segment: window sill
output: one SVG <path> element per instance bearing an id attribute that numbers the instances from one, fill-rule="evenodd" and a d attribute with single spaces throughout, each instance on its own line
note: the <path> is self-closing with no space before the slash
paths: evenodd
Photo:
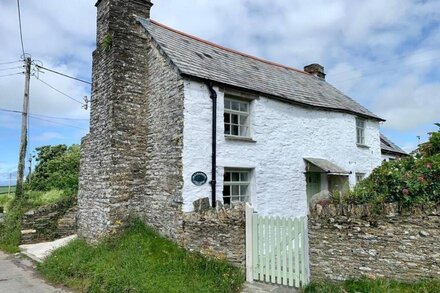
<path id="1" fill-rule="evenodd" d="M 225 139 L 228 140 L 239 141 L 256 142 L 256 141 L 249 137 L 241 137 L 237 136 L 225 135 Z"/>
<path id="2" fill-rule="evenodd" d="M 356 147 L 368 149 L 371 148 L 367 145 L 357 143 L 356 145 L 358 146 Z"/>

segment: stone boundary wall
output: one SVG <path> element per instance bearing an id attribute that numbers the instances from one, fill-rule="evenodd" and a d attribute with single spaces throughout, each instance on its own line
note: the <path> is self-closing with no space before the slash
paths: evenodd
<path id="1" fill-rule="evenodd" d="M 340 280 L 363 277 L 376 278 L 387 278 L 405 281 L 412 281 L 430 278 L 440 278 L 440 206 L 429 209 L 415 208 L 408 210 L 401 210 L 397 204 L 386 204 L 379 208 L 379 215 L 377 215 L 378 209 L 368 205 L 341 205 L 331 204 L 323 205 L 317 204 L 312 208 L 309 218 L 309 237 L 311 270 L 312 278 Z"/>
<path id="2" fill-rule="evenodd" d="M 69 198 L 57 203 L 43 206 L 28 211 L 23 215 L 22 230 L 22 237 L 21 244 L 29 244 L 54 240 L 60 238 L 76 234 L 76 216 L 78 208 L 77 207 L 76 198 Z"/>
<path id="3" fill-rule="evenodd" d="M 220 205 L 217 209 L 209 208 L 189 213 L 183 213 L 182 218 L 182 230 L 178 242 L 185 248 L 191 251 L 195 250 L 203 254 L 219 259 L 224 259 L 240 267 L 245 268 L 246 253 L 245 252 L 245 228 L 246 224 L 245 211 L 245 206 L 242 204 L 237 204 L 232 207 L 224 208 Z M 209 200 L 207 198 L 200 200 L 206 202 L 209 207 Z"/>

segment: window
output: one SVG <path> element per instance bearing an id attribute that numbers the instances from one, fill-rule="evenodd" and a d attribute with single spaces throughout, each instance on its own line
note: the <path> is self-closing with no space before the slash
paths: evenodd
<path id="1" fill-rule="evenodd" d="M 249 199 L 250 170 L 240 170 L 225 169 L 224 175 L 224 179 L 223 198 L 224 204 L 229 204 L 235 201 L 247 202 Z"/>
<path id="2" fill-rule="evenodd" d="M 249 122 L 249 102 L 245 101 L 228 98 L 225 98 L 224 103 L 224 119 L 225 135 L 235 136 L 242 137 L 250 137 Z"/>
<path id="3" fill-rule="evenodd" d="M 365 145 L 365 121 L 364 119 L 356 118 L 356 130 L 357 140 L 357 144 L 364 145 Z"/>
<path id="4" fill-rule="evenodd" d="M 364 179 L 365 177 L 365 173 L 357 173 L 355 174 L 356 178 L 356 183 L 358 183 Z"/>

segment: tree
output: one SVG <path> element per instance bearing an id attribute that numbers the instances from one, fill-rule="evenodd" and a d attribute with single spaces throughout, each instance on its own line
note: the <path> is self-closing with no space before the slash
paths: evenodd
<path id="1" fill-rule="evenodd" d="M 46 191 L 53 189 L 59 189 L 71 192 L 76 192 L 78 188 L 79 167 L 80 149 L 78 145 L 73 145 L 69 147 L 65 145 L 57 145 L 55 146 L 43 146 L 36 149 L 37 155 L 35 156 L 37 164 L 35 170 L 31 175 L 31 182 L 29 189 L 33 190 Z"/>

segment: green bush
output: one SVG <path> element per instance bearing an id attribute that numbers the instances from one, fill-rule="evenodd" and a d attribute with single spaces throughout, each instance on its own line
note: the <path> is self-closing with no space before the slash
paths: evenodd
<path id="1" fill-rule="evenodd" d="M 385 162 L 371 173 L 369 177 L 357 184 L 348 199 L 348 202 L 358 204 L 365 203 L 380 204 L 384 203 L 397 202 L 405 207 L 416 205 L 423 205 L 440 202 L 440 132 L 433 133 L 428 143 L 425 143 L 421 149 L 420 155 L 416 158 L 408 156 L 394 161 Z"/>
<path id="2" fill-rule="evenodd" d="M 45 146 L 36 148 L 37 153 L 36 158 L 37 165 L 34 172 L 31 175 L 31 184 L 26 186 L 28 190 L 47 191 L 54 189 L 64 190 L 66 192 L 72 194 L 76 193 L 78 188 L 80 149 L 78 145 L 73 145 L 69 147 L 65 145 L 57 145 L 55 146 Z"/>
<path id="3" fill-rule="evenodd" d="M 21 224 L 23 213 L 22 202 L 13 200 L 8 211 L 4 217 L 4 221 L 0 225 L 0 250 L 2 250 L 10 253 L 14 253 L 19 251 L 18 246 L 21 240 Z"/>

